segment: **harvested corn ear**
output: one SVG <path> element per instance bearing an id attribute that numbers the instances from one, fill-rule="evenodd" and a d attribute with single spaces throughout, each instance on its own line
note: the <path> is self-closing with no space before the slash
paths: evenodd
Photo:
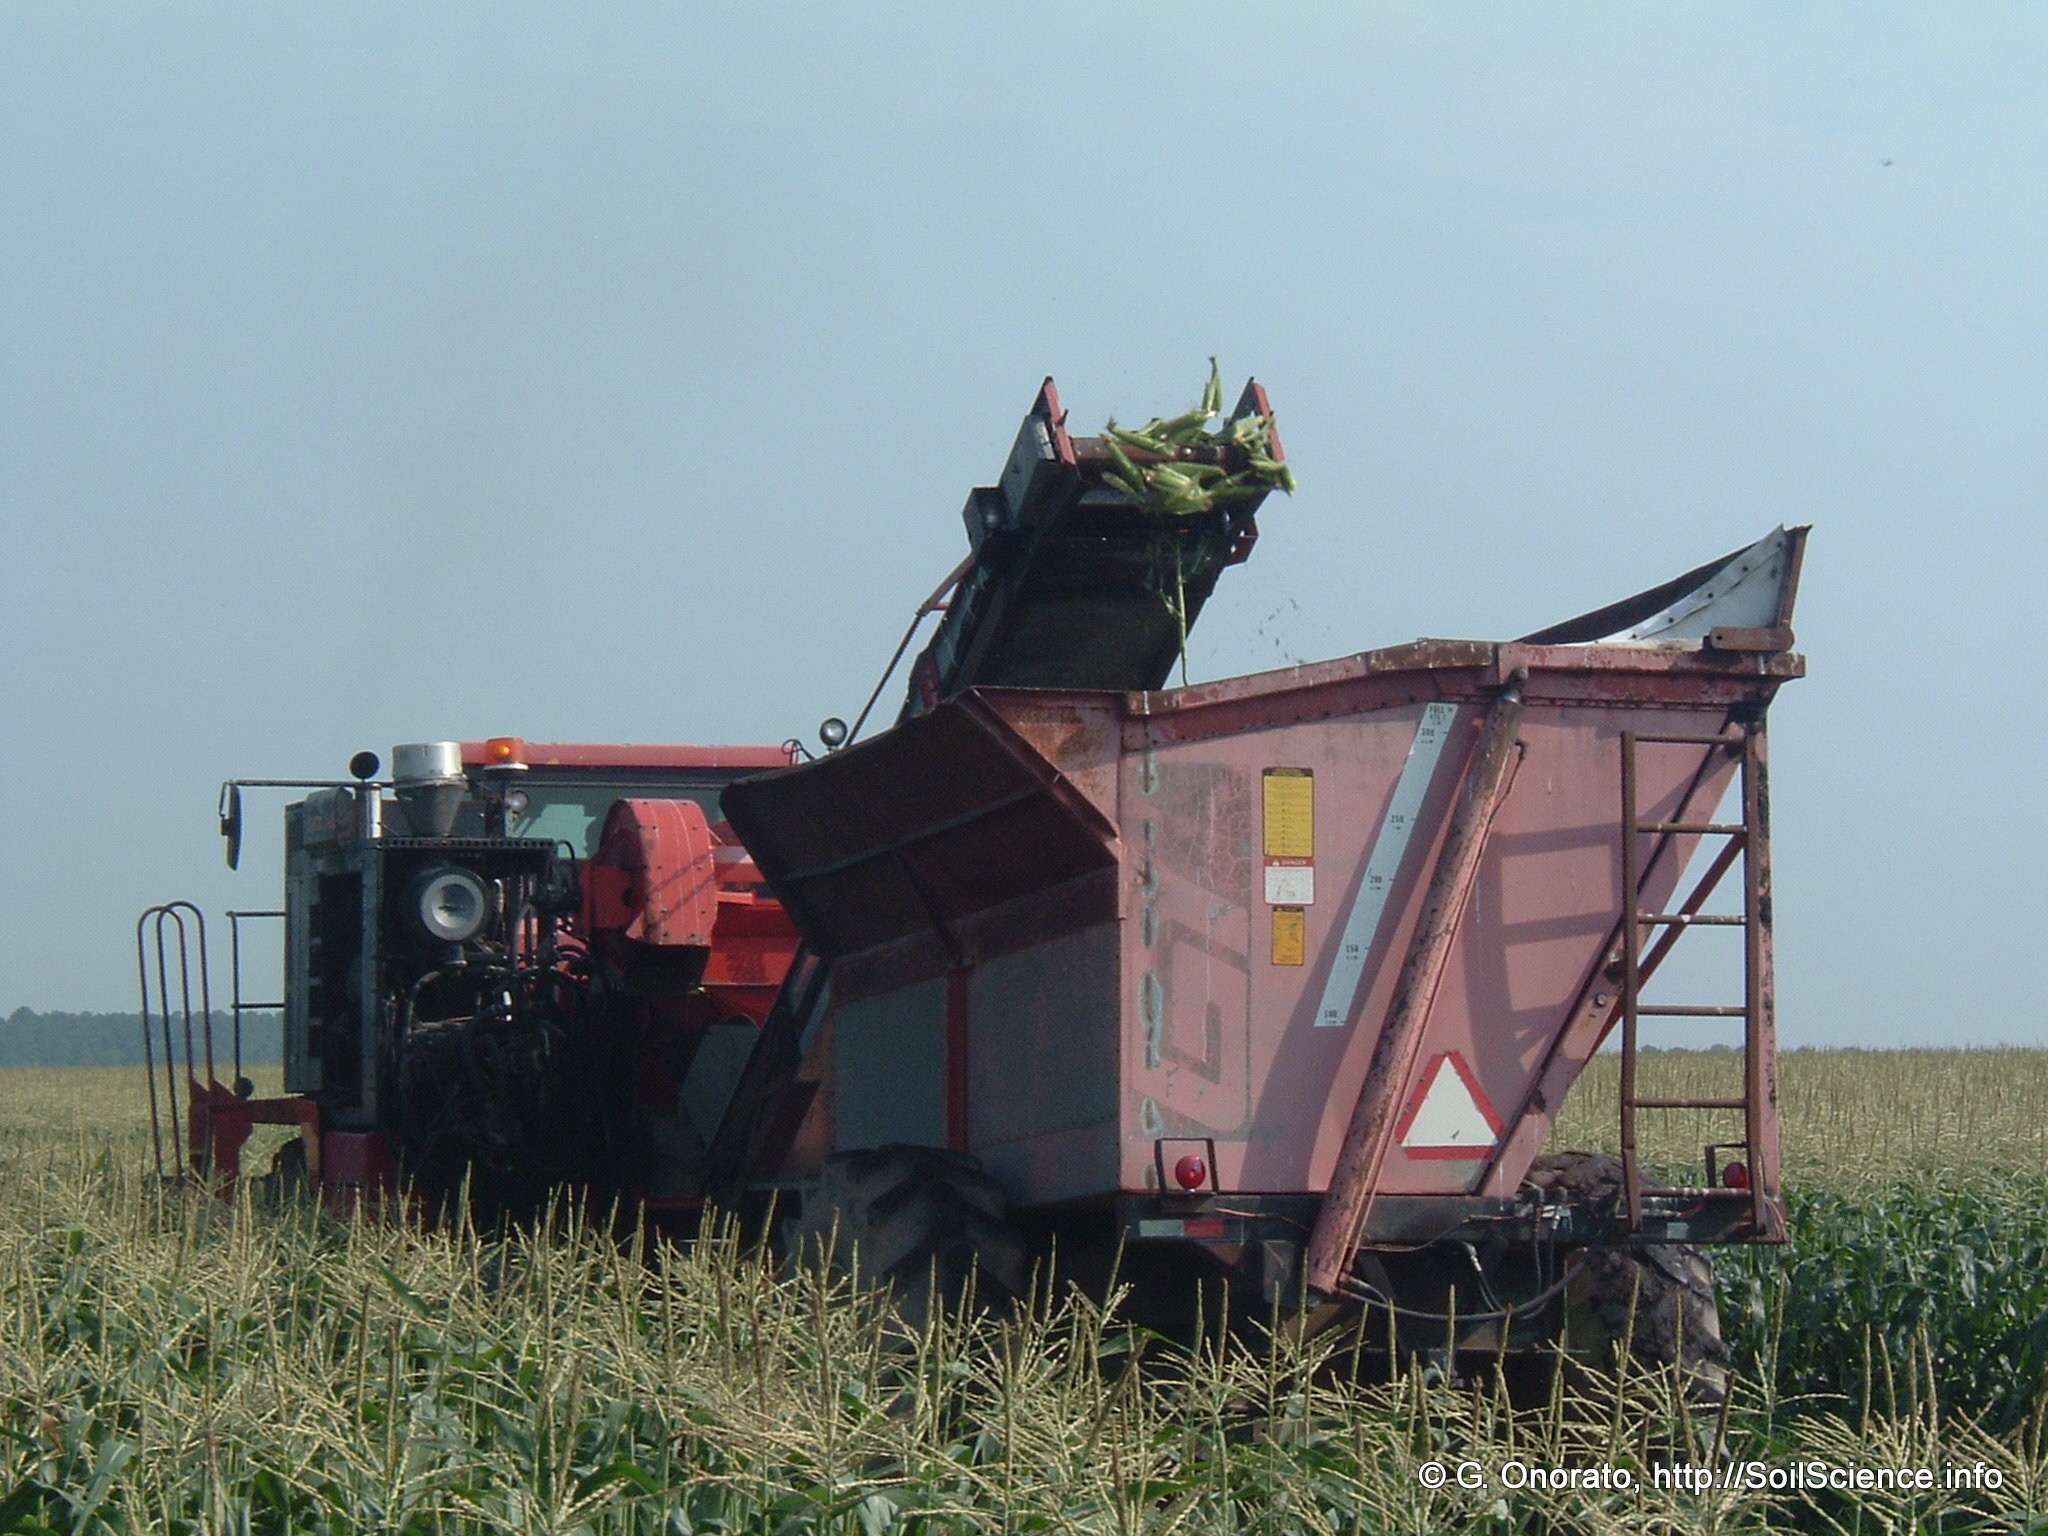
<path id="1" fill-rule="evenodd" d="M 1184 519 L 1259 497 L 1274 489 L 1292 495 L 1296 482 L 1291 468 L 1272 455 L 1273 421 L 1269 415 L 1254 415 L 1228 420 L 1212 428 L 1222 409 L 1221 379 L 1214 357 L 1199 406 L 1174 418 L 1155 418 L 1138 428 L 1120 427 L 1112 418 L 1102 434 L 1113 465 L 1104 480 L 1147 511 L 1164 518 Z M 1233 448 L 1243 455 L 1241 468 L 1194 462 L 1180 456 L 1188 449 Z M 1144 462 L 1132 457 L 1133 449 L 1145 456 Z"/>

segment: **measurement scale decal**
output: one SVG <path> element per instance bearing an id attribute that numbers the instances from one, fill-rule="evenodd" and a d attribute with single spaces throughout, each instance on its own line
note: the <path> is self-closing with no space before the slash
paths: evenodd
<path id="1" fill-rule="evenodd" d="M 1458 707 L 1445 702 L 1426 705 L 1383 819 L 1368 852 L 1365 873 L 1344 924 L 1340 944 L 1314 1020 L 1317 1028 L 1341 1027 L 1348 1023 L 1369 950 L 1379 927 L 1391 888 L 1405 855 L 1423 799 L 1447 741 Z"/>

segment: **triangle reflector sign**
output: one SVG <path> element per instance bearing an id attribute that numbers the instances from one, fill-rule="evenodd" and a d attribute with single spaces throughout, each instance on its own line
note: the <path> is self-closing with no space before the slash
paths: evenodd
<path id="1" fill-rule="evenodd" d="M 1462 1055 L 1453 1051 L 1437 1054 L 1426 1063 L 1408 1104 L 1395 1128 L 1396 1138 L 1409 1157 L 1476 1160 L 1489 1155 L 1503 1130 L 1498 1116 Z"/>

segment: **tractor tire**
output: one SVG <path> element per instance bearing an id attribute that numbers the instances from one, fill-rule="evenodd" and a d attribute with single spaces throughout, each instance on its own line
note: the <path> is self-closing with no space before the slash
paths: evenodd
<path id="1" fill-rule="evenodd" d="M 1633 1246 L 1595 1246 L 1576 1251 L 1566 1262 L 1566 1341 L 1571 1354 L 1590 1354 L 1612 1369 L 1625 1339 L 1633 1362 L 1652 1368 L 1676 1367 L 1681 1371 L 1689 1396 L 1715 1403 L 1726 1397 L 1730 1358 L 1721 1333 L 1710 1257 L 1700 1246 L 1688 1244 L 1653 1244 Z M 1620 1210 L 1624 1195 L 1620 1160 L 1584 1152 L 1539 1157 L 1527 1180 L 1550 1197 L 1563 1197 L 1606 1215 Z"/>
<path id="2" fill-rule="evenodd" d="M 830 1157 L 784 1230 L 785 1249 L 797 1268 L 821 1262 L 833 1273 L 850 1274 L 861 1287 L 888 1291 L 897 1321 L 909 1332 L 922 1333 L 935 1298 L 947 1309 L 957 1308 L 970 1293 L 979 1307 L 1001 1314 L 1026 1294 L 1031 1258 L 1027 1241 L 1008 1220 L 1006 1195 L 972 1157 L 940 1148 L 894 1145 Z"/>
<path id="3" fill-rule="evenodd" d="M 305 1143 L 301 1136 L 294 1136 L 279 1147 L 273 1158 L 270 1170 L 256 1180 L 260 1195 L 271 1204 L 285 1204 L 304 1200 L 310 1194 L 311 1186 Z"/>

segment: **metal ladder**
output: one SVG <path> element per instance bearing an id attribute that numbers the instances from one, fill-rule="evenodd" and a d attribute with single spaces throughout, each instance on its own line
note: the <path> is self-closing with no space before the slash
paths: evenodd
<path id="1" fill-rule="evenodd" d="M 1642 1229 L 1643 1187 L 1637 1147 L 1637 1113 L 1670 1110 L 1740 1110 L 1748 1188 L 1715 1186 L 1713 1153 L 1737 1143 L 1717 1143 L 1707 1149 L 1706 1187 L 1659 1192 L 1699 1200 L 1748 1200 L 1751 1225 L 1760 1233 L 1770 1231 L 1778 1162 L 1774 1059 L 1775 1043 L 1771 927 L 1767 770 L 1763 728 L 1760 721 L 1716 735 L 1621 733 L 1622 887 L 1628 907 L 1622 929 L 1620 997 L 1622 1031 L 1620 1117 L 1624 1183 L 1629 1229 Z M 1637 1095 L 1638 1024 L 1645 1017 L 1741 1019 L 1743 1023 L 1743 1094 L 1739 1097 L 1691 1099 Z M 1642 821 L 1639 816 L 1637 750 L 1644 746 L 1706 747 L 1735 753 L 1740 761 L 1740 822 Z M 1652 1004 L 1641 1001 L 1641 989 L 1688 930 L 1711 926 L 1743 929 L 1743 1002 L 1739 1005 Z M 1682 836 L 1724 839 L 1700 879 L 1674 911 L 1641 911 L 1643 883 L 1659 858 Z M 1743 897 L 1741 914 L 1709 914 L 1700 910 L 1739 859 L 1742 865 Z M 1645 858 L 1638 839 L 1648 836 L 1658 840 Z M 1690 804 L 1707 764 L 1679 804 Z M 1645 951 L 1646 931 L 1663 930 Z"/>
<path id="2" fill-rule="evenodd" d="M 244 921 L 257 920 L 284 921 L 287 915 L 283 910 L 231 910 L 224 913 L 230 923 L 234 1084 L 237 1093 L 242 1095 L 245 1078 L 243 1062 L 243 1028 L 245 1015 L 255 1012 L 276 1012 L 280 1019 L 280 1030 L 286 1003 L 281 999 L 274 1001 L 250 1001 L 243 996 L 241 928 Z"/>

